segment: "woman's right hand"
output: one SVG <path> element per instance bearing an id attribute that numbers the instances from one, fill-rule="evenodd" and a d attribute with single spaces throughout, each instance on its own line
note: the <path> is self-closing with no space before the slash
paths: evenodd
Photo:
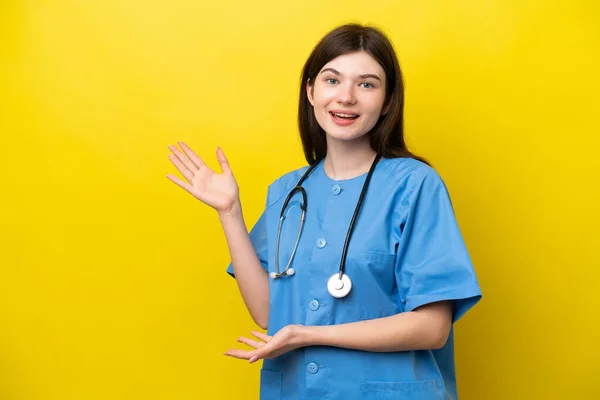
<path id="1" fill-rule="evenodd" d="M 239 190 L 238 185 L 229 166 L 227 159 L 221 149 L 217 148 L 217 158 L 222 170 L 221 174 L 216 173 L 209 168 L 195 152 L 188 147 L 185 143 L 179 142 L 181 150 L 175 146 L 168 146 L 173 154 L 169 154 L 169 158 L 185 179 L 184 181 L 171 174 L 167 175 L 169 179 L 201 201 L 219 212 L 219 214 L 226 214 L 239 207 Z"/>

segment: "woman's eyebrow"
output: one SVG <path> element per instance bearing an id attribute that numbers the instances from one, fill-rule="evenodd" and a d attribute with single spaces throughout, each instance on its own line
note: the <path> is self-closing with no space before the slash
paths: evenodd
<path id="1" fill-rule="evenodd" d="M 381 80 L 378 75 L 372 74 L 363 74 L 365 75 L 360 75 L 359 78 L 364 79 L 368 78 L 372 78 L 377 80 L 381 82 Z"/>
<path id="2" fill-rule="evenodd" d="M 332 68 L 323 68 L 325 69 L 321 70 L 320 74 L 327 72 L 331 72 L 336 75 L 341 75 L 340 72 Z"/>
<path id="3" fill-rule="evenodd" d="M 362 79 L 372 78 L 377 80 L 381 82 L 381 78 L 378 76 L 374 74 L 362 74 L 364 75 L 359 75 L 359 78 Z M 336 75 L 340 76 L 342 74 L 341 73 L 333 68 L 325 68 L 319 73 L 321 74 L 326 72 L 330 72 Z"/>

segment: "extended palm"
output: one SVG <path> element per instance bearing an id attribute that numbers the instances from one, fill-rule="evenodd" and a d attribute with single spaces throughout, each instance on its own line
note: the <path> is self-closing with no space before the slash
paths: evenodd
<path id="1" fill-rule="evenodd" d="M 243 336 L 238 338 L 238 342 L 246 344 L 254 348 L 254 350 L 231 349 L 225 352 L 224 355 L 246 360 L 252 363 L 260 359 L 269 359 L 277 357 L 288 352 L 307 345 L 309 343 L 301 341 L 302 331 L 305 327 L 301 325 L 287 325 L 277 332 L 273 337 L 257 331 L 252 331 L 252 335 L 263 341 L 258 341 Z"/>
<path id="2" fill-rule="evenodd" d="M 172 153 L 169 158 L 185 179 L 185 181 L 178 178 L 172 175 L 167 175 L 168 178 L 204 203 L 222 213 L 230 211 L 239 199 L 239 188 L 226 158 L 222 150 L 217 149 L 217 157 L 222 170 L 221 174 L 216 173 L 209 168 L 202 160 L 199 156 L 183 143 L 179 143 L 183 151 L 174 146 L 168 146 Z"/>

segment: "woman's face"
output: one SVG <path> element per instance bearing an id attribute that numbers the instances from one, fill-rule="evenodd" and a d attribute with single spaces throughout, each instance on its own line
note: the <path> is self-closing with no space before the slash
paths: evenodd
<path id="1" fill-rule="evenodd" d="M 379 63 L 370 55 L 363 51 L 342 55 L 333 59 L 325 65 L 317 75 L 312 86 L 308 82 L 306 88 L 309 100 L 314 109 L 314 113 L 318 122 L 331 140 L 349 141 L 362 137 L 374 127 L 381 115 L 388 111 L 384 109 L 386 81 L 385 72 Z"/>

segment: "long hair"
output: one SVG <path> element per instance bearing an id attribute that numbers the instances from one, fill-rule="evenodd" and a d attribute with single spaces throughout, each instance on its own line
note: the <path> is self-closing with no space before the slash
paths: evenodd
<path id="1" fill-rule="evenodd" d="M 371 146 L 374 151 L 386 158 L 409 157 L 429 164 L 426 160 L 410 152 L 405 144 L 403 124 L 404 94 L 404 86 L 397 56 L 390 41 L 383 32 L 376 28 L 353 23 L 337 27 L 322 38 L 312 51 L 303 68 L 300 90 L 298 120 L 301 139 L 306 160 L 311 165 L 325 156 L 327 151 L 326 136 L 324 131 L 318 123 L 315 117 L 313 108 L 308 99 L 306 88 L 309 81 L 312 87 L 318 74 L 325 64 L 339 56 L 360 51 L 364 51 L 372 56 L 382 67 L 386 75 L 386 99 L 384 104 L 389 106 L 389 111 L 380 117 L 377 123 L 369 133 Z"/>

